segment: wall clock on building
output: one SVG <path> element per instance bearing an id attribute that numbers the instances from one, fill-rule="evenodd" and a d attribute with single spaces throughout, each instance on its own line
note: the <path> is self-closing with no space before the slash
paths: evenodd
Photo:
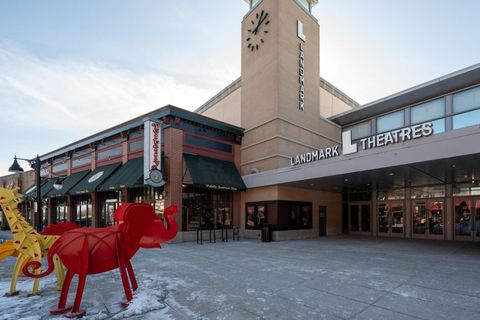
<path id="1" fill-rule="evenodd" d="M 251 52 L 258 51 L 261 45 L 265 42 L 265 38 L 268 33 L 268 26 L 270 22 L 269 14 L 262 9 L 261 12 L 257 12 L 253 17 L 251 21 L 251 25 L 248 30 L 248 34 L 246 39 L 247 47 Z"/>

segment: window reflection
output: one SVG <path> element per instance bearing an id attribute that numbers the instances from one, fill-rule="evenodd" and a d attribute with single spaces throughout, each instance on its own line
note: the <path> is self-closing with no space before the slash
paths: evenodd
<path id="1" fill-rule="evenodd" d="M 426 207 L 425 202 L 418 202 L 414 204 L 413 217 L 413 233 L 416 234 L 425 234 L 426 228 L 425 230 L 426 218 Z"/>
<path id="2" fill-rule="evenodd" d="M 455 235 L 465 235 L 467 236 L 471 234 L 472 221 L 471 216 L 471 200 L 457 199 L 455 201 Z"/>
<path id="3" fill-rule="evenodd" d="M 392 227 L 392 233 L 402 233 L 404 232 L 403 213 L 403 205 L 399 204 L 398 205 L 394 205 L 391 207 Z"/>
<path id="4" fill-rule="evenodd" d="M 399 110 L 401 111 L 394 112 L 377 118 L 377 132 L 379 133 L 389 131 L 391 130 L 400 128 L 404 126 L 404 110 Z"/>
<path id="5" fill-rule="evenodd" d="M 378 207 L 378 231 L 381 233 L 385 233 L 389 231 L 388 214 L 388 208 L 386 204 L 380 204 Z"/>
<path id="6" fill-rule="evenodd" d="M 453 116 L 453 130 L 458 129 L 466 127 L 475 125 L 480 124 L 480 109 L 472 111 Z"/>
<path id="7" fill-rule="evenodd" d="M 444 226 L 444 220 L 443 216 L 444 206 L 443 202 L 432 202 L 429 207 L 429 233 L 432 234 L 443 234 Z"/>

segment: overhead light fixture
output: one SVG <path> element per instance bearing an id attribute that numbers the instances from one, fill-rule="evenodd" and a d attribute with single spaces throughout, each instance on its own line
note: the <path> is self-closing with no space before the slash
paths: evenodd
<path id="1" fill-rule="evenodd" d="M 389 175 L 392 176 L 395 174 L 392 172 L 390 172 Z"/>
<path id="2" fill-rule="evenodd" d="M 17 173 L 24 172 L 24 170 L 18 163 L 17 158 L 18 157 L 14 156 L 14 160 L 13 164 L 9 167 L 8 171 L 13 173 Z"/>
<path id="3" fill-rule="evenodd" d="M 346 178 L 343 180 L 346 182 L 350 181 Z"/>

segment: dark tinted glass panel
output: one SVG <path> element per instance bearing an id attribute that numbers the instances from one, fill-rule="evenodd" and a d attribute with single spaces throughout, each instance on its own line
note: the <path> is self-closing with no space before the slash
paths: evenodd
<path id="1" fill-rule="evenodd" d="M 370 205 L 361 205 L 361 218 L 362 232 L 370 232 Z"/>
<path id="2" fill-rule="evenodd" d="M 384 233 L 389 231 L 388 216 L 387 205 L 385 204 L 380 204 L 378 207 L 378 230 L 380 233 Z"/>
<path id="3" fill-rule="evenodd" d="M 224 152 L 231 153 L 232 151 L 232 147 L 231 145 L 218 142 L 191 135 L 187 135 L 186 138 L 186 143 L 192 145 L 200 147 L 212 149 Z"/>
<path id="4" fill-rule="evenodd" d="M 416 234 L 425 234 L 426 228 L 425 230 L 426 218 L 426 206 L 425 202 L 417 202 L 414 204 L 413 213 L 413 233 Z"/>
<path id="5" fill-rule="evenodd" d="M 353 205 L 351 206 L 350 207 L 350 230 L 353 231 L 359 231 L 359 206 L 357 205 Z"/>

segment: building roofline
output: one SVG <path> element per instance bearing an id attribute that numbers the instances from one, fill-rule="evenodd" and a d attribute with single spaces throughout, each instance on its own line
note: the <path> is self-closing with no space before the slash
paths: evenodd
<path id="1" fill-rule="evenodd" d="M 241 87 L 241 77 L 239 77 L 218 93 L 215 95 L 201 106 L 194 111 L 196 113 L 201 113 L 206 111 L 211 108 L 211 107 L 217 103 L 222 100 L 236 90 Z"/>
<path id="2" fill-rule="evenodd" d="M 142 115 L 136 117 L 132 119 L 109 128 L 57 149 L 40 156 L 40 160 L 43 161 L 66 153 L 70 151 L 84 147 L 89 144 L 100 140 L 105 139 L 125 131 L 141 126 L 148 118 L 160 119 L 165 116 L 173 116 L 199 123 L 237 135 L 243 136 L 244 129 L 227 123 L 180 108 L 170 105 L 165 106 Z"/>
<path id="3" fill-rule="evenodd" d="M 364 105 L 331 117 L 329 119 L 342 126 L 360 121 L 363 119 L 367 119 L 376 115 L 389 112 L 406 106 L 411 105 L 439 96 L 471 86 L 480 82 L 480 63 L 479 63 L 418 85 L 380 99 L 374 101 Z"/>
<path id="4" fill-rule="evenodd" d="M 360 106 L 360 104 L 347 95 L 342 91 L 332 84 L 326 80 L 324 78 L 320 77 L 320 87 L 324 89 L 353 108 L 356 108 Z"/>
<path id="5" fill-rule="evenodd" d="M 205 112 L 222 100 L 241 87 L 241 77 L 239 77 L 202 105 L 193 112 L 200 113 Z M 360 106 L 361 105 L 351 98 L 339 89 L 326 80 L 320 76 L 320 87 L 322 88 L 344 102 L 348 105 L 353 108 Z"/>

